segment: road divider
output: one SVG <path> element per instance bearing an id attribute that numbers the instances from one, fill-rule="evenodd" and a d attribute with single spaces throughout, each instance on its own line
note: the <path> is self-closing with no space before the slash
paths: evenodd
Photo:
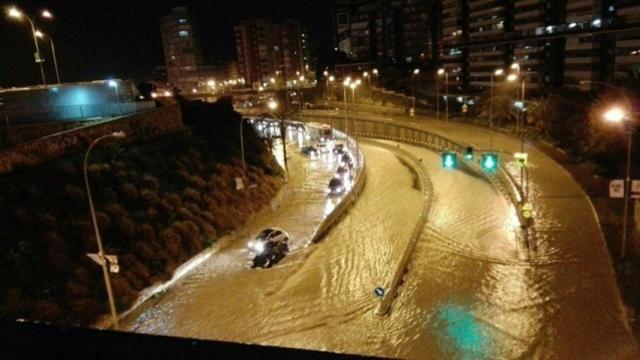
<path id="1" fill-rule="evenodd" d="M 311 241 L 312 243 L 316 243 L 320 241 L 339 220 L 343 214 L 357 199 L 361 193 L 364 187 L 366 175 L 365 174 L 365 160 L 361 151 L 357 151 L 358 162 L 359 166 L 356 170 L 356 174 L 353 185 L 347 194 L 343 197 L 341 202 L 334 208 L 317 229 Z M 349 138 L 350 147 L 354 149 L 358 149 L 355 139 Z M 343 133 L 334 129 L 334 133 L 344 138 L 348 137 Z"/>
<path id="2" fill-rule="evenodd" d="M 430 214 L 431 206 L 431 200 L 433 192 L 433 187 L 425 168 L 422 164 L 421 160 L 412 154 L 398 147 L 389 144 L 374 140 L 364 139 L 358 139 L 360 143 L 374 146 L 391 151 L 398 155 L 407 166 L 411 167 L 418 177 L 420 182 L 423 200 L 423 206 L 419 215 L 418 221 L 412 233 L 406 248 L 397 266 L 391 281 L 387 284 L 386 289 L 376 309 L 376 315 L 383 316 L 389 314 L 393 303 L 397 296 L 405 275 L 407 273 L 416 246 L 421 237 Z"/>

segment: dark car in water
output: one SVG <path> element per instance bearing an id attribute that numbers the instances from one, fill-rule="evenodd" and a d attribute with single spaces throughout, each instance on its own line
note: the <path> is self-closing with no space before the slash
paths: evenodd
<path id="1" fill-rule="evenodd" d="M 253 257 L 251 264 L 252 268 L 262 267 L 263 268 L 269 268 L 276 264 L 289 253 L 289 248 L 288 244 L 289 240 L 289 236 L 284 230 L 268 228 L 264 230 L 259 234 L 257 235 L 255 240 L 251 241 L 248 245 Z"/>

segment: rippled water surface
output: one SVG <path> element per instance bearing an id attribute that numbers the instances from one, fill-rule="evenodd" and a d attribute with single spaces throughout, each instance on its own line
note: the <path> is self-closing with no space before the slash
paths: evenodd
<path id="1" fill-rule="evenodd" d="M 512 207 L 488 181 L 471 172 L 441 170 L 439 155 L 423 149 L 402 145 L 404 149 L 421 158 L 433 184 L 431 216 L 415 252 L 409 271 L 389 316 L 379 318 L 374 311 L 378 301 L 373 294 L 374 288 L 389 283 L 415 224 L 422 204 L 411 173 L 391 152 L 372 146 L 361 146 L 366 158 L 367 176 L 364 192 L 343 220 L 318 245 L 306 245 L 329 207 L 324 190 L 336 166 L 325 162 L 311 162 L 299 155 L 292 156 L 290 185 L 283 191 L 281 208 L 261 214 L 249 224 L 249 231 L 178 282 L 161 297 L 130 316 L 127 322 L 128 329 L 139 332 L 405 358 L 505 359 L 530 358 L 579 358 L 608 359 L 631 358 L 635 347 L 622 318 L 619 301 L 614 296 L 616 289 L 605 257 L 591 249 L 580 248 L 581 238 L 588 235 L 594 225 L 555 219 L 554 209 L 538 209 L 542 218 L 538 252 L 534 258 L 523 261 L 518 245 L 517 226 Z M 248 268 L 246 245 L 251 235 L 268 226 L 278 226 L 290 232 L 294 246 L 292 253 L 273 269 L 253 270 Z M 554 242 L 554 231 L 575 231 L 574 241 Z M 583 207 L 569 204 L 565 211 L 573 211 L 578 219 L 590 216 Z"/>

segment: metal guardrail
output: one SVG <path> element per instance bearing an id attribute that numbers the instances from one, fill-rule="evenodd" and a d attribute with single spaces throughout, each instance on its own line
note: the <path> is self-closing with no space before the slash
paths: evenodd
<path id="1" fill-rule="evenodd" d="M 313 116 L 305 116 L 305 120 L 320 119 L 337 129 L 344 131 L 348 128 L 348 133 L 353 136 L 392 140 L 425 147 L 438 152 L 447 151 L 456 152 L 462 159 L 467 146 L 451 140 L 444 137 L 410 125 L 399 124 L 389 121 L 375 120 L 352 117 L 347 119 L 335 117 L 315 115 Z M 523 199 L 523 190 L 504 166 L 504 164 L 500 164 L 499 169 L 494 173 L 490 174 L 483 171 L 478 163 L 469 161 L 465 163 L 488 178 L 509 201 L 516 205 Z"/>

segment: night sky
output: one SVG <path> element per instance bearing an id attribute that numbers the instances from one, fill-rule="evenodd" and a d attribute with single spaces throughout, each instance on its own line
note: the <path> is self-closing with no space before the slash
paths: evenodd
<path id="1" fill-rule="evenodd" d="M 316 55 L 321 56 L 331 48 L 331 27 L 330 0 L 301 0 L 159 1 L 152 2 L 111 0 L 99 1 L 56 0 L 44 1 L 13 0 L 6 2 L 0 1 L 3 10 L 0 19 L 0 87 L 22 86 L 40 83 L 39 71 L 33 59 L 34 46 L 27 21 L 21 23 L 6 17 L 4 9 L 10 5 L 15 5 L 32 16 L 38 27 L 54 39 L 61 74 L 63 82 L 102 79 L 111 77 L 128 78 L 140 81 L 148 77 L 156 65 L 164 65 L 159 22 L 159 17 L 168 12 L 172 6 L 186 6 L 195 14 L 198 21 L 205 62 L 209 63 L 219 60 L 230 60 L 235 58 L 233 27 L 243 19 L 257 17 L 279 21 L 288 18 L 298 19 L 309 28 L 312 43 L 316 48 Z M 45 68 L 48 82 L 54 81 L 53 63 L 50 56 L 49 45 L 41 41 L 41 51 L 46 58 Z M 34 18 L 39 10 L 48 8 L 56 17 L 53 22 Z"/>

